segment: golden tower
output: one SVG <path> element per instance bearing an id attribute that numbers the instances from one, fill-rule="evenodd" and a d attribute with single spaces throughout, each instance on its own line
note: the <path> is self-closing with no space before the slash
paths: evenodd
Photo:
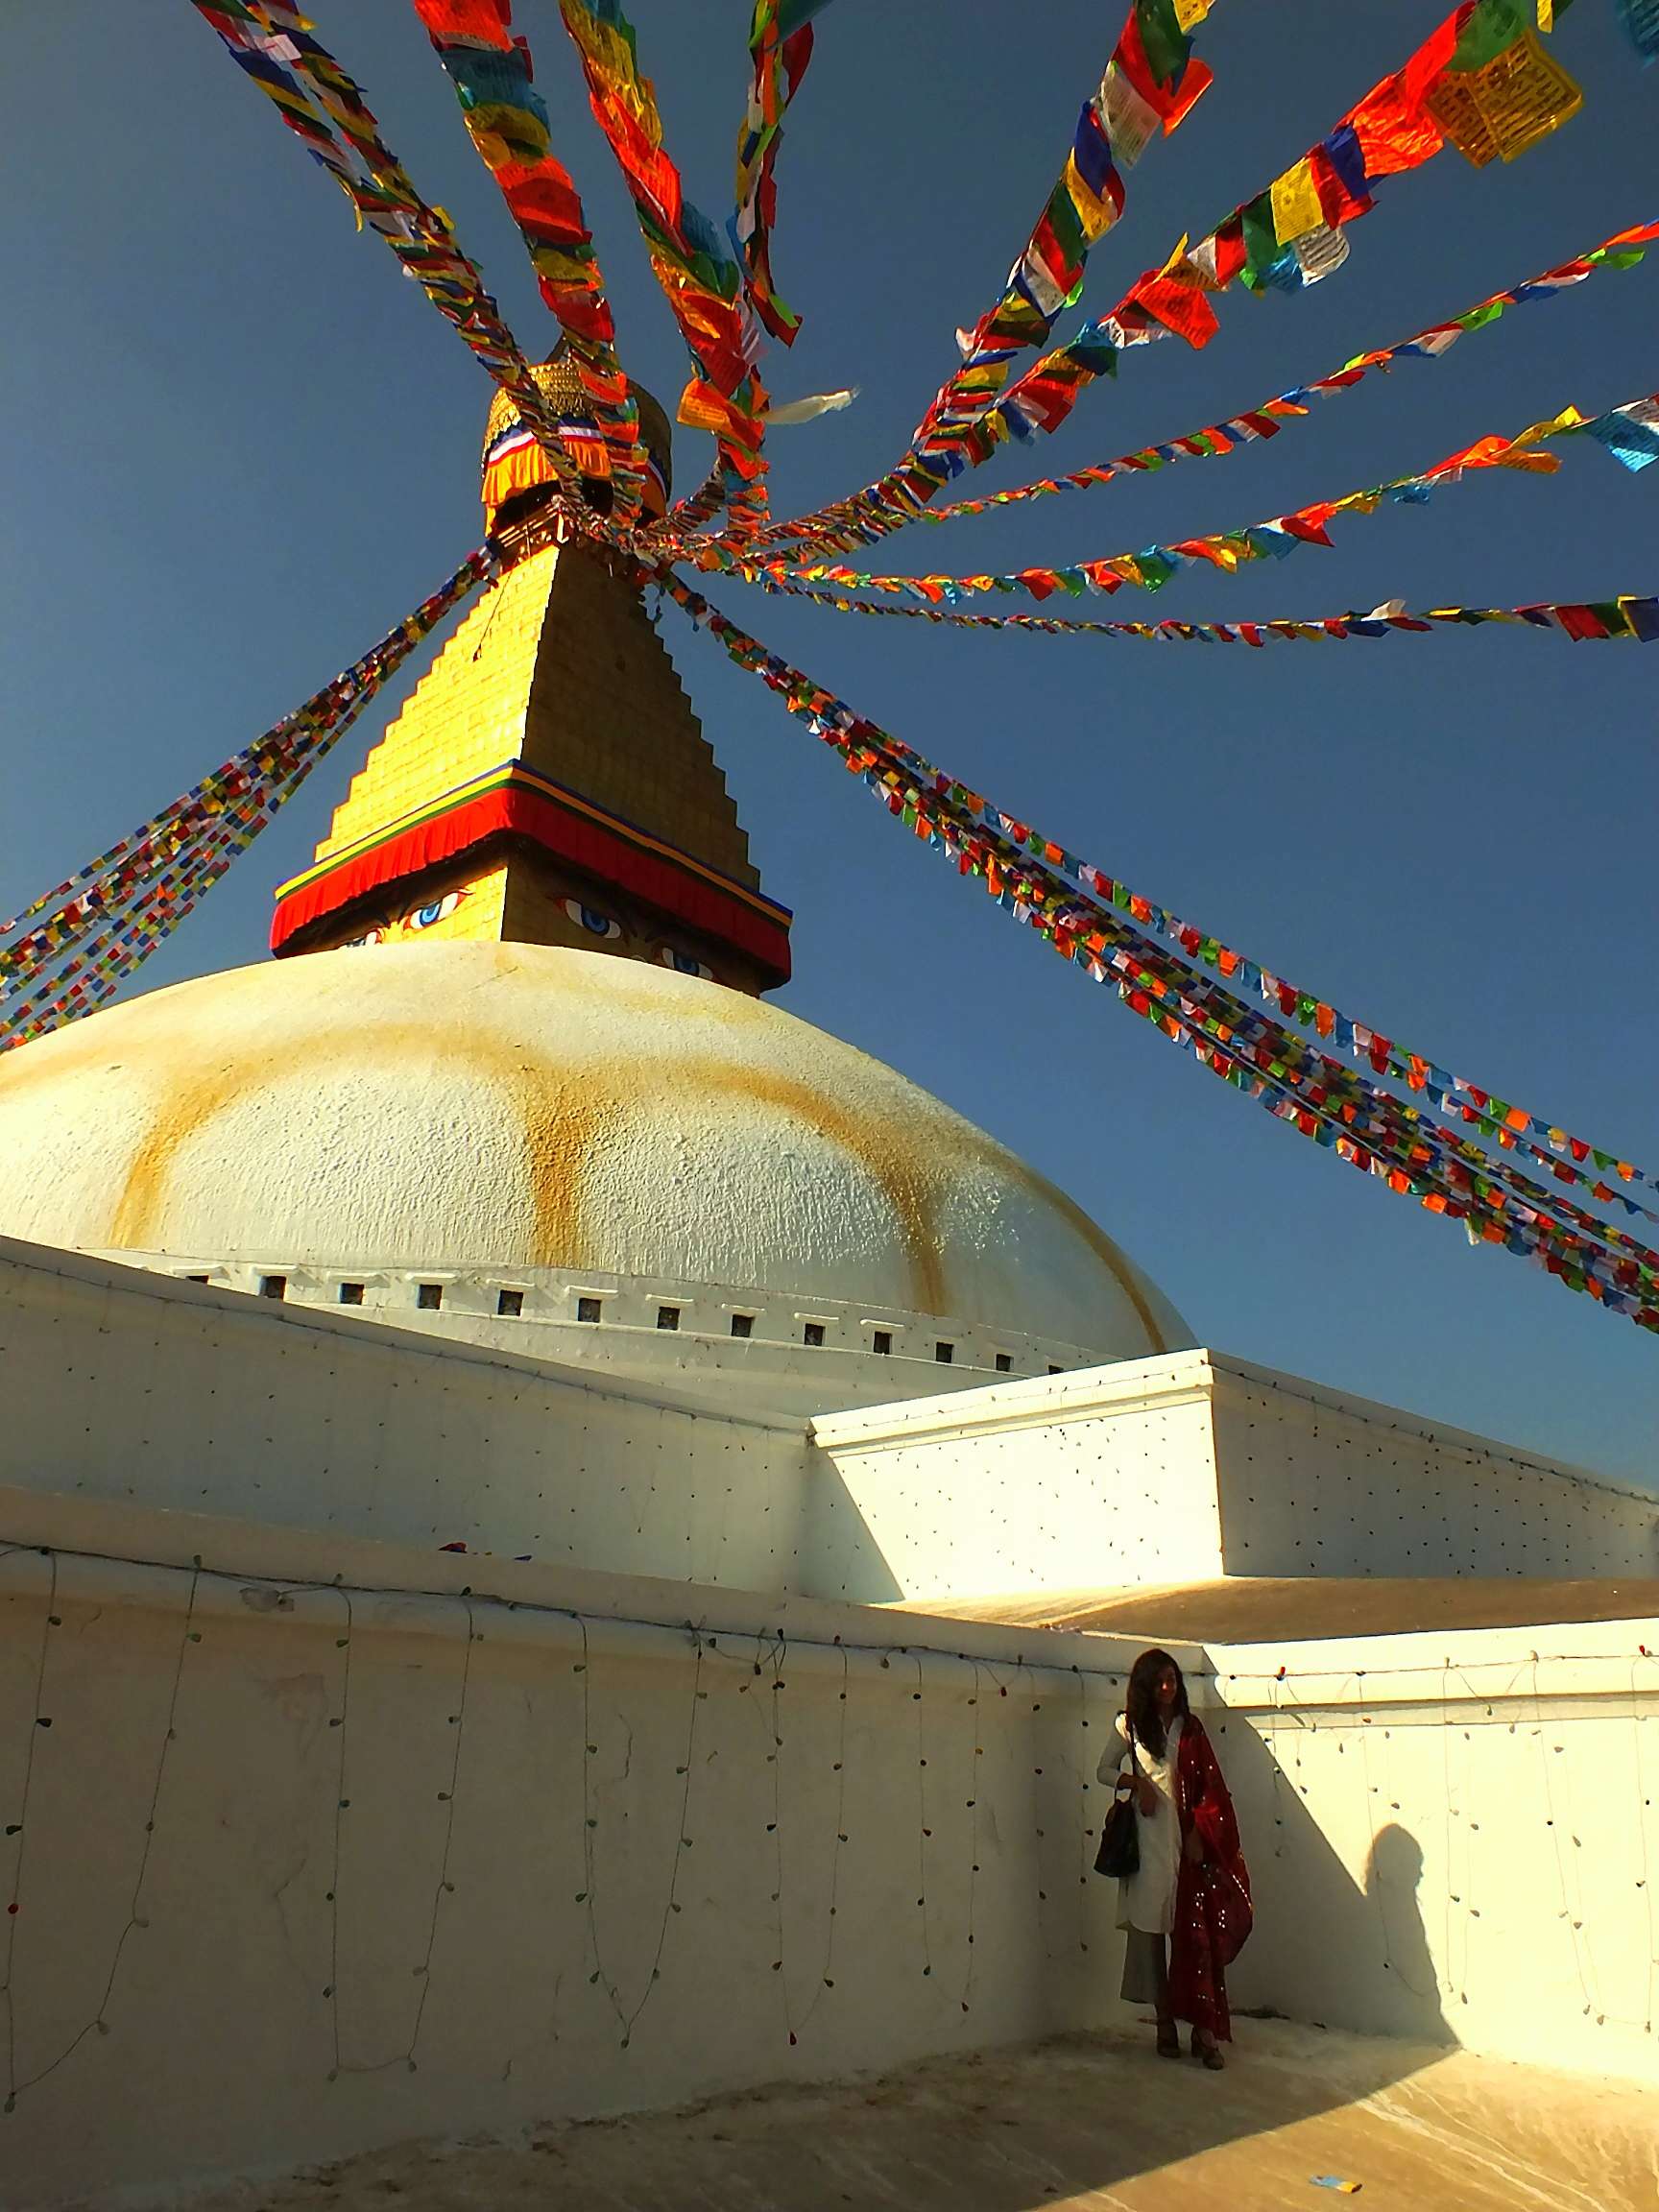
<path id="1" fill-rule="evenodd" d="M 585 541 L 565 541 L 545 464 L 510 403 L 498 396 L 487 429 L 484 468 L 487 522 L 503 550 L 502 571 L 444 649 L 354 779 L 308 869 L 278 888 L 271 943 L 278 955 L 422 935 L 565 945 L 660 963 L 757 995 L 788 979 L 790 913 L 764 895 L 722 773 L 637 591 Z M 637 392 L 643 434 L 666 499 L 669 428 L 655 401 Z M 557 358 L 535 373 L 559 405 L 580 402 L 573 373 Z M 585 478 L 585 493 L 602 506 L 610 486 Z"/>

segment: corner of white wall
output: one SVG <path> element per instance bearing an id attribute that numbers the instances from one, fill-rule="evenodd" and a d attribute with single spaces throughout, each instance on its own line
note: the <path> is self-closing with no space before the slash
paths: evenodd
<path id="1" fill-rule="evenodd" d="M 811 1594 L 867 1601 L 1206 1580 L 1223 1573 L 1208 1352 L 1191 1350 L 934 1398 L 816 1417 L 810 1432 L 820 1459 L 810 1481 L 801 1569 Z"/>

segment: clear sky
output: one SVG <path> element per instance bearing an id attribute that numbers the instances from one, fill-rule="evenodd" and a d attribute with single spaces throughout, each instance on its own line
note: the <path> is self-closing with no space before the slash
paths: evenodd
<path id="1" fill-rule="evenodd" d="M 85 0 L 10 22 L 0 160 L 8 295 L 0 396 L 9 451 L 0 512 L 0 911 L 47 887 L 297 703 L 428 591 L 479 538 L 476 459 L 489 381 L 186 6 Z M 940 631 L 780 603 L 730 584 L 715 600 L 852 703 L 1083 854 L 1375 1026 L 1644 1166 L 1659 1163 L 1652 957 L 1657 651 L 1503 630 L 1262 651 Z M 662 630 L 731 779 L 768 888 L 797 910 L 791 1010 L 902 1068 L 1066 1186 L 1162 1283 L 1207 1343 L 1616 1474 L 1652 1480 L 1659 1343 L 1320 1153 L 1214 1080 L 909 840 L 763 690 L 666 611 Z M 776 276 L 806 325 L 793 355 L 768 357 L 779 397 L 856 382 L 852 411 L 775 437 L 774 505 L 788 513 L 859 486 L 891 462 L 1031 228 L 1121 19 L 1123 3 L 833 0 L 782 152 Z M 1058 438 L 977 472 L 985 491 L 1175 436 L 1418 329 L 1658 211 L 1659 72 L 1638 69 L 1606 0 L 1578 0 L 1553 46 L 1586 89 L 1584 113 L 1516 165 L 1475 172 L 1454 152 L 1382 188 L 1339 275 L 1302 298 L 1228 296 L 1207 352 L 1166 342 L 1091 391 Z M 1575 402 L 1591 413 L 1653 389 L 1659 252 L 1328 403 L 1276 442 L 1075 497 L 888 541 L 891 567 L 975 569 L 1063 563 L 1241 523 L 1416 469 Z M 1186 578 L 1113 613 L 1226 618 L 1654 591 L 1657 469 L 1633 478 L 1584 441 L 1548 481 L 1496 471 L 1264 570 Z M 1127 216 L 1092 259 L 1091 307 L 1270 181 L 1435 25 L 1446 0 L 1222 0 L 1201 38 L 1217 82 L 1179 132 L 1130 172 Z M 357 77 L 424 194 L 448 207 L 528 351 L 553 343 L 520 248 L 408 0 L 315 0 L 319 33 Z M 632 372 L 672 402 L 685 362 L 550 0 L 519 0 L 562 154 L 583 188 Z M 750 0 L 635 0 L 639 40 L 691 198 L 725 216 Z M 130 990 L 263 957 L 272 884 L 301 864 L 406 677 Z M 678 432 L 681 488 L 702 476 L 708 440 Z"/>

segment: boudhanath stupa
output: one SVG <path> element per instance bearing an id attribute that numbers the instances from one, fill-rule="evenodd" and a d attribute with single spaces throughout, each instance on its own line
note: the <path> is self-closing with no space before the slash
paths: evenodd
<path id="1" fill-rule="evenodd" d="M 1182 1656 L 1237 1794 L 1259 1909 L 1235 2002 L 1297 2021 L 1655 2083 L 1652 1888 L 1659 1501 L 1569 1468 L 1208 1350 L 1146 1272 L 1065 1193 L 915 1083 L 770 1002 L 790 973 L 790 911 L 763 885 L 724 778 L 634 582 L 568 521 L 510 406 L 498 400 L 485 445 L 486 503 L 502 565 L 355 775 L 309 867 L 277 891 L 269 960 L 145 994 L 0 1057 L 0 1805 L 6 1898 L 0 2200 L 30 2206 L 297 2166 L 419 2135 L 455 2137 L 865 2072 L 1118 2021 L 1114 1897 L 1088 1870 L 1104 1806 L 1095 1766 L 1135 1652 L 1156 1639 Z M 667 493 L 667 424 L 640 393 L 647 445 Z"/>

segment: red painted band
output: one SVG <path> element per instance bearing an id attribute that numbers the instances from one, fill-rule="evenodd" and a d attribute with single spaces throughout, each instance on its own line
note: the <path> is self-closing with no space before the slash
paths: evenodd
<path id="1" fill-rule="evenodd" d="M 767 972 L 769 986 L 786 982 L 791 973 L 788 924 L 757 912 L 743 900 L 661 855 L 643 851 L 624 833 L 561 805 L 543 793 L 509 781 L 409 828 L 302 884 L 278 900 L 271 930 L 271 950 L 279 955 L 296 933 L 396 879 L 416 874 L 504 832 L 526 837 L 545 851 L 607 881 L 699 933 L 746 955 Z"/>

